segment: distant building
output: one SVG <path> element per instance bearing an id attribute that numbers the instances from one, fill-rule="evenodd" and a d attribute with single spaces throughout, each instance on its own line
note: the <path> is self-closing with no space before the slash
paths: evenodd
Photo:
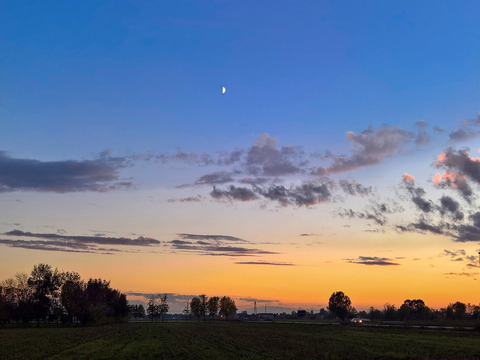
<path id="1" fill-rule="evenodd" d="M 268 321 L 274 320 L 275 314 L 273 313 L 258 313 L 257 316 L 258 320 L 270 320 Z"/>

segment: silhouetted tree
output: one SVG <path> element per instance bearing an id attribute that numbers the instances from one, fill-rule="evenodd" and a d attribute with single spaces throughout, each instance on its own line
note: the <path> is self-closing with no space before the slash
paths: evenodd
<path id="1" fill-rule="evenodd" d="M 334 314 L 338 318 L 342 321 L 346 321 L 347 320 L 352 309 L 351 305 L 351 301 L 349 297 L 340 291 L 338 292 L 334 292 L 330 297 L 329 301 L 328 310 Z"/>
<path id="2" fill-rule="evenodd" d="M 428 319 L 429 314 L 429 310 L 426 306 L 423 300 L 419 299 L 414 299 L 412 300 L 406 299 L 398 311 L 399 315 L 399 318 L 402 320 L 414 319 L 415 320 Z"/>
<path id="3" fill-rule="evenodd" d="M 53 270 L 50 265 L 44 264 L 39 264 L 34 267 L 28 280 L 28 284 L 33 290 L 33 308 L 38 327 L 40 324 L 40 320 L 46 319 L 49 314 L 52 301 L 52 298 L 58 298 L 58 291 L 62 282 L 62 277 L 57 269 Z"/>
<path id="4" fill-rule="evenodd" d="M 108 319 L 114 319 L 117 321 L 125 320 L 127 318 L 129 310 L 125 294 L 121 293 L 117 290 L 110 288 L 110 282 L 100 279 L 90 279 L 87 283 L 85 289 L 86 300 L 88 305 L 88 322 L 95 324 L 100 324 L 109 321 Z"/>
<path id="5" fill-rule="evenodd" d="M 168 312 L 169 308 L 169 306 L 166 301 L 167 301 L 167 294 L 160 294 L 156 295 L 152 295 L 148 303 L 147 313 L 148 313 L 152 320 L 152 321 L 156 318 L 161 318 L 161 319 L 163 323 L 163 315 Z"/>
<path id="6" fill-rule="evenodd" d="M 190 309 L 189 307 L 190 303 L 188 302 L 186 302 L 186 305 L 184 310 L 183 311 L 184 317 L 185 315 L 185 320 L 187 321 L 189 317 L 190 313 Z"/>
<path id="7" fill-rule="evenodd" d="M 375 307 L 370 307 L 370 309 L 368 315 L 368 316 L 371 321 L 378 321 L 382 319 L 383 317 L 383 315 L 381 311 L 377 309 L 373 308 Z"/>
<path id="8" fill-rule="evenodd" d="M 63 305 L 68 316 L 68 320 L 71 324 L 75 319 L 83 324 L 87 321 L 88 313 L 88 303 L 86 291 L 86 283 L 79 278 L 81 277 L 77 274 L 79 276 L 68 276 L 62 287 L 60 296 L 62 304 Z"/>
<path id="9" fill-rule="evenodd" d="M 236 305 L 234 300 L 227 296 L 225 296 L 220 299 L 220 314 L 224 315 L 226 319 L 228 321 L 228 317 L 236 313 L 237 309 Z"/>
<path id="10" fill-rule="evenodd" d="M 319 312 L 319 315 L 320 319 L 333 319 L 334 317 L 334 315 L 323 308 L 321 308 Z"/>
<path id="11" fill-rule="evenodd" d="M 152 294 L 148 302 L 147 313 L 150 318 L 152 322 L 157 318 L 160 316 L 160 310 L 158 305 L 156 301 L 156 295 Z"/>
<path id="12" fill-rule="evenodd" d="M 468 303 L 467 306 L 467 310 L 472 320 L 480 320 L 480 306 Z"/>
<path id="13" fill-rule="evenodd" d="M 136 304 L 132 305 L 129 305 L 129 309 L 130 313 L 133 317 L 137 319 L 144 318 L 146 314 L 144 306 L 141 304 Z"/>
<path id="14" fill-rule="evenodd" d="M 202 316 L 204 315 L 204 310 L 201 299 L 198 297 L 193 297 L 190 303 L 190 307 L 192 315 L 196 317 L 198 319 Z"/>
<path id="15" fill-rule="evenodd" d="M 160 302 L 159 305 L 159 310 L 162 322 L 164 321 L 164 314 L 166 314 L 169 310 L 169 306 L 167 302 L 167 294 L 162 294 L 164 295 L 158 295 L 158 298 Z"/>
<path id="16" fill-rule="evenodd" d="M 201 299 L 202 313 L 204 322 L 206 321 L 207 307 L 207 299 L 208 299 L 206 295 L 204 294 L 200 295 L 199 294 L 200 301 Z"/>
<path id="17" fill-rule="evenodd" d="M 14 279 L 8 279 L 0 284 L 0 321 L 17 321 L 28 322 L 35 318 L 38 327 L 41 320 L 59 320 L 71 322 L 78 320 L 83 324 L 88 322 L 93 323 L 101 323 L 106 320 L 114 319 L 118 321 L 126 318 L 129 310 L 125 294 L 111 288 L 109 282 L 99 279 L 91 279 L 86 283 L 82 281 L 78 273 L 70 272 L 60 272 L 45 263 L 34 266 L 30 276 L 23 274 L 17 274 Z"/>
<path id="18" fill-rule="evenodd" d="M 466 304 L 457 301 L 456 303 L 450 304 L 448 306 L 446 310 L 446 316 L 448 319 L 463 320 L 466 312 L 467 308 Z"/>
<path id="19" fill-rule="evenodd" d="M 387 303 L 387 304 L 384 305 L 383 316 L 384 320 L 389 321 L 394 321 L 398 320 L 398 313 L 394 305 L 391 305 Z"/>
<path id="20" fill-rule="evenodd" d="M 212 321 L 214 317 L 218 314 L 219 310 L 219 304 L 220 298 L 216 296 L 214 296 L 209 298 L 206 305 L 207 307 L 208 315 L 211 317 Z"/>

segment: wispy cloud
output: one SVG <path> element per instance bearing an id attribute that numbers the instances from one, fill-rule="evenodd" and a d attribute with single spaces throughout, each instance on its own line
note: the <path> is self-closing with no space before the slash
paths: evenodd
<path id="1" fill-rule="evenodd" d="M 335 156 L 328 153 L 325 158 L 330 158 L 334 161 L 332 165 L 317 168 L 316 173 L 320 175 L 326 175 L 347 172 L 360 168 L 372 166 L 380 164 L 385 158 L 392 156 L 398 153 L 410 143 L 416 139 L 415 135 L 411 132 L 395 126 L 391 127 L 385 125 L 377 129 L 370 127 L 358 134 L 351 131 L 346 132 L 346 137 L 350 144 L 352 153 L 348 156 Z M 421 143 L 425 141 L 417 141 Z"/>
<path id="2" fill-rule="evenodd" d="M 205 235 L 180 233 L 178 235 L 180 239 L 175 239 L 166 243 L 173 251 L 181 251 L 194 254 L 208 256 L 224 256 L 237 257 L 278 254 L 278 253 L 245 246 L 232 245 L 232 243 L 237 243 L 250 244 L 250 242 L 236 237 L 224 235 Z"/>
<path id="3" fill-rule="evenodd" d="M 387 199 L 384 201 L 378 201 L 372 198 L 366 206 L 365 206 L 363 210 L 358 211 L 351 209 L 345 209 L 345 208 L 337 210 L 336 214 L 341 217 L 346 218 L 355 218 L 374 221 L 377 224 L 382 226 L 387 223 L 387 215 L 398 213 L 404 211 L 404 209 L 399 203 L 392 199 Z"/>
<path id="4" fill-rule="evenodd" d="M 373 188 L 370 186 L 363 186 L 365 185 L 359 183 L 354 180 L 339 180 L 339 185 L 344 192 L 349 195 L 354 196 L 358 195 L 363 196 L 372 195 L 373 193 Z"/>
<path id="5" fill-rule="evenodd" d="M 252 302 L 263 303 L 276 303 L 280 302 L 280 300 L 258 299 L 260 298 L 243 297 L 245 298 L 241 298 L 237 299 L 240 301 L 249 302 L 254 303 Z"/>
<path id="6" fill-rule="evenodd" d="M 78 244 L 84 244 L 88 243 L 95 244 L 121 245 L 136 246 L 148 246 L 159 245 L 160 241 L 152 238 L 140 237 L 135 239 L 122 237 L 107 237 L 95 235 L 96 236 L 67 235 L 51 233 L 35 233 L 18 230 L 13 230 L 2 234 L 5 235 L 19 237 L 51 239 L 61 240 L 67 242 Z"/>
<path id="7" fill-rule="evenodd" d="M 3 235 L 16 238 L 18 239 L 0 239 L 0 244 L 11 247 L 37 250 L 84 253 L 111 254 L 119 252 L 130 252 L 132 251 L 124 248 L 109 248 L 99 247 L 99 245 L 121 246 L 148 247 L 157 246 L 162 242 L 151 238 L 139 237 L 135 239 L 119 237 L 105 237 L 100 235 L 90 236 L 69 235 L 50 233 L 36 233 L 26 232 L 19 230 L 13 230 L 3 234 Z"/>
<path id="8" fill-rule="evenodd" d="M 201 177 L 197 180 L 195 181 L 195 185 L 208 185 L 223 184 L 228 183 L 234 181 L 234 180 L 228 173 L 224 172 L 218 172 L 216 173 L 208 174 Z"/>
<path id="9" fill-rule="evenodd" d="M 230 201 L 234 200 L 241 201 L 250 201 L 258 199 L 257 193 L 251 189 L 244 187 L 238 187 L 231 185 L 226 189 L 222 190 L 214 186 L 212 191 L 210 193 L 211 197 L 217 200 L 225 200 L 225 199 Z"/>
<path id="10" fill-rule="evenodd" d="M 176 153 L 172 154 L 148 155 L 150 154 L 136 155 L 137 159 L 148 161 L 158 161 L 162 163 L 175 163 L 177 162 L 190 164 L 194 165 L 205 166 L 215 165 L 220 166 L 228 166 L 239 162 L 244 152 L 243 150 L 234 150 L 230 152 L 217 152 L 213 154 L 205 153 L 185 152 L 178 148 Z"/>
<path id="11" fill-rule="evenodd" d="M 220 200 L 224 199 L 231 200 L 252 201 L 260 198 L 265 200 L 278 202 L 281 206 L 310 206 L 327 201 L 331 198 L 332 194 L 330 190 L 332 185 L 332 182 L 305 182 L 300 185 L 293 185 L 289 187 L 282 185 L 274 185 L 266 187 L 255 185 L 250 188 L 244 187 L 236 187 L 233 185 L 229 186 L 226 190 L 222 190 L 215 187 L 210 194 L 214 199 Z"/>
<path id="12" fill-rule="evenodd" d="M 352 259 L 344 259 L 349 263 L 360 264 L 365 265 L 386 266 L 393 266 L 400 265 L 400 264 L 393 261 L 393 259 L 383 257 L 379 257 L 359 256 L 358 258 Z"/>
<path id="13" fill-rule="evenodd" d="M 111 255 L 116 252 L 120 252 L 122 250 L 114 249 L 110 249 L 102 248 L 90 245 L 83 244 L 74 244 L 55 241 L 27 240 L 22 240 L 0 239 L 0 244 L 6 245 L 13 248 L 20 248 L 34 250 L 54 251 L 63 252 L 85 253 Z"/>
<path id="14" fill-rule="evenodd" d="M 240 238 L 226 235 L 194 234 L 184 233 L 180 233 L 176 235 L 178 235 L 184 239 L 189 240 L 195 240 L 216 241 L 220 241 L 237 242 L 248 243 L 248 241 Z"/>
<path id="15" fill-rule="evenodd" d="M 176 293 L 164 293 L 160 291 L 155 293 L 150 292 L 144 293 L 146 292 L 136 292 L 130 291 L 125 293 L 128 296 L 142 297 L 147 301 L 153 296 L 160 294 L 166 294 L 167 296 L 167 302 L 170 304 L 183 304 L 187 301 L 189 301 L 194 297 L 199 295 L 180 294 Z"/>
<path id="16" fill-rule="evenodd" d="M 450 273 L 445 273 L 443 274 L 447 277 L 452 277 L 452 276 L 456 277 L 460 276 L 471 277 L 475 277 L 480 273 L 476 272 L 462 272 L 458 273 L 454 272 L 448 272 Z"/>
<path id="17" fill-rule="evenodd" d="M 195 196 L 191 196 L 183 198 L 172 198 L 167 200 L 167 202 L 173 203 L 174 202 L 182 202 L 186 203 L 191 202 L 201 202 L 204 198 L 203 196 L 199 195 Z"/>
<path id="18" fill-rule="evenodd" d="M 296 265 L 292 263 L 281 262 L 277 262 L 259 261 L 242 261 L 238 262 L 235 262 L 235 264 L 246 265 L 260 265 L 279 266 L 296 266 Z"/>
<path id="19" fill-rule="evenodd" d="M 474 119 L 467 119 L 462 121 L 460 127 L 448 134 L 452 142 L 458 142 L 468 140 L 480 136 L 480 128 L 479 130 L 480 122 L 480 114 Z"/>
<path id="20" fill-rule="evenodd" d="M 466 251 L 462 249 L 458 250 L 451 251 L 446 249 L 443 249 L 445 250 L 441 253 L 441 257 L 442 256 L 450 257 L 451 261 L 463 261 L 465 256 L 466 256 Z"/>

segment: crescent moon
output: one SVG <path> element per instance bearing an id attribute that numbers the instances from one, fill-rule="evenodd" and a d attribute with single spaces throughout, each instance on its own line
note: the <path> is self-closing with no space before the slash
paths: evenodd
<path id="1" fill-rule="evenodd" d="M 226 88 L 222 86 L 222 94 L 225 94 L 226 92 Z"/>

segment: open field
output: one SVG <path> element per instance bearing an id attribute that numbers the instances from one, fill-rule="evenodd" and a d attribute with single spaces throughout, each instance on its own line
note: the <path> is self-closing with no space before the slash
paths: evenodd
<path id="1" fill-rule="evenodd" d="M 154 323 L 145 322 L 81 328 L 0 329 L 0 359 L 204 359 L 363 359 L 409 359 L 413 358 L 444 359 L 480 359 L 480 334 L 471 332 L 405 330 L 395 329 L 378 329 L 362 327 L 344 327 L 333 325 L 282 323 L 263 323 L 229 322 L 201 323 L 185 322 Z"/>

